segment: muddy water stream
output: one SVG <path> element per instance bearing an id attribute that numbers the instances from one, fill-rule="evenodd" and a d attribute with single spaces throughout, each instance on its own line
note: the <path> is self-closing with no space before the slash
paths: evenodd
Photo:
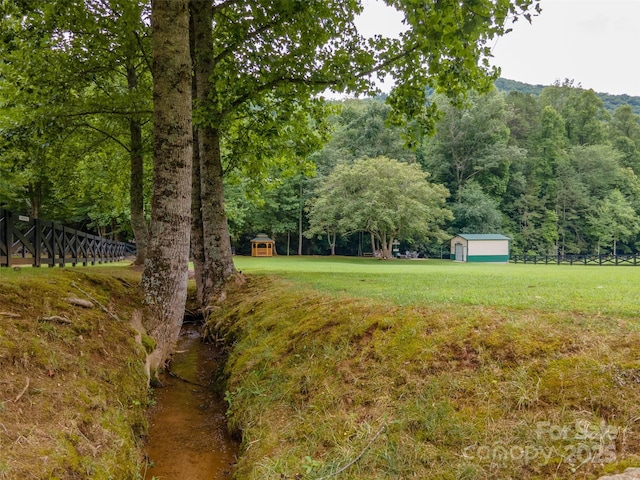
<path id="1" fill-rule="evenodd" d="M 174 375 L 164 374 L 160 379 L 164 386 L 156 389 L 156 403 L 151 412 L 149 434 L 145 452 L 150 464 L 145 474 L 145 480 L 159 479 L 164 480 L 218 480 L 231 478 L 238 449 L 237 443 L 228 435 L 226 424 L 226 404 L 219 394 L 214 392 L 211 383 L 220 358 L 216 348 L 201 341 L 199 326 L 184 325 L 171 366 L 171 371 Z"/>

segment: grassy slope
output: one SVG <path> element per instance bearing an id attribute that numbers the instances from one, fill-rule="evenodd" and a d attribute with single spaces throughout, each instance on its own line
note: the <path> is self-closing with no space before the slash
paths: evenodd
<path id="1" fill-rule="evenodd" d="M 243 452 L 236 478 L 245 479 L 326 478 L 340 471 L 340 479 L 418 478 L 422 479 L 539 478 L 596 478 L 598 474 L 640 464 L 640 439 L 636 423 L 640 417 L 640 337 L 637 296 L 640 269 L 625 267 L 576 267 L 505 265 L 467 265 L 433 261 L 422 262 L 345 259 L 236 259 L 239 268 L 253 275 L 212 321 L 234 343 L 227 369 L 231 424 L 243 432 Z"/>
<path id="2" fill-rule="evenodd" d="M 139 275 L 125 268 L 102 267 L 60 269 L 0 269 L 0 479 L 36 478 L 43 479 L 136 479 L 139 463 L 139 439 L 145 429 L 146 376 L 144 372 L 144 349 L 134 341 L 134 333 L 129 324 L 134 311 L 141 304 L 134 286 Z M 78 287 L 98 301 L 122 320 L 116 320 L 98 307 L 89 309 L 71 305 L 65 298 L 89 299 Z M 55 316 L 62 317 L 72 322 L 68 324 L 42 318 Z"/>

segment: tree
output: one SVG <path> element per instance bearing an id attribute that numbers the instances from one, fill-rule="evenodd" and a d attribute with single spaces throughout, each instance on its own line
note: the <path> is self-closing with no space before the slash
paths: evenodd
<path id="1" fill-rule="evenodd" d="M 275 170 L 271 182 L 266 182 L 262 190 L 251 196 L 250 200 L 244 199 L 245 204 L 248 204 L 244 222 L 244 229 L 254 235 L 260 232 L 267 232 L 274 240 L 278 241 L 278 237 L 286 242 L 286 254 L 289 255 L 291 251 L 291 234 L 296 232 L 299 228 L 300 218 L 300 209 L 302 200 L 300 189 L 308 178 L 301 173 L 290 175 L 286 172 Z"/>
<path id="2" fill-rule="evenodd" d="M 415 151 L 406 147 L 405 140 L 407 133 L 405 129 L 389 123 L 390 107 L 381 100 L 377 99 L 369 99 L 365 100 L 348 100 L 342 103 L 339 114 L 335 117 L 334 132 L 330 140 L 323 148 L 321 153 L 322 159 L 315 159 L 327 165 L 327 160 L 332 158 L 345 163 L 349 163 L 364 157 L 374 158 L 380 156 L 385 156 L 409 163 L 415 162 Z M 334 161 L 331 167 L 336 166 Z"/>
<path id="3" fill-rule="evenodd" d="M 596 210 L 595 215 L 589 216 L 589 222 L 593 228 L 594 232 L 598 239 L 598 252 L 601 243 L 605 245 L 611 245 L 613 253 L 617 254 L 617 242 L 632 240 L 640 231 L 640 217 L 629 202 L 619 190 L 614 189 L 601 203 Z"/>
<path id="4" fill-rule="evenodd" d="M 609 115 L 605 109 L 602 101 L 593 90 L 586 90 L 574 85 L 573 80 L 566 79 L 563 83 L 557 82 L 553 86 L 545 88 L 541 94 L 541 102 L 543 107 L 550 106 L 560 113 L 565 123 L 566 134 L 569 144 L 574 145 L 592 145 L 602 143 L 606 137 L 605 123 L 609 120 Z"/>
<path id="5" fill-rule="evenodd" d="M 531 94 L 525 94 L 515 91 L 511 91 L 505 96 L 506 112 L 506 122 L 510 132 L 510 143 L 530 151 L 533 147 L 533 133 L 538 127 L 540 121 L 541 111 L 540 103 L 537 97 Z"/>
<path id="6" fill-rule="evenodd" d="M 335 196 L 341 187 L 341 178 L 337 175 L 328 175 L 320 179 L 320 183 L 315 190 L 314 194 L 308 202 L 307 210 L 308 214 L 309 227 L 303 234 L 308 238 L 321 237 L 326 236 L 330 251 L 330 255 L 334 256 L 336 253 L 335 249 L 340 226 L 343 219 L 344 212 L 346 208 L 344 204 L 344 198 Z"/>
<path id="7" fill-rule="evenodd" d="M 602 101 L 593 90 L 575 90 L 568 98 L 561 113 L 564 116 L 568 140 L 574 145 L 594 145 L 603 143 L 606 138 L 605 122 L 608 120 L 609 116 L 605 109 Z"/>
<path id="8" fill-rule="evenodd" d="M 452 207 L 453 216 L 455 220 L 452 224 L 452 231 L 456 233 L 494 233 L 502 231 L 502 214 L 499 209 L 497 202 L 484 192 L 480 186 L 475 182 L 471 181 L 465 185 L 461 193 L 460 202 L 456 202 Z"/>
<path id="9" fill-rule="evenodd" d="M 189 44 L 189 17 L 188 0 L 154 0 L 152 4 L 154 88 L 154 184 L 152 200 L 151 234 L 147 260 L 142 278 L 145 300 L 153 312 L 153 317 L 147 326 L 158 346 L 158 360 L 163 361 L 174 346 L 183 320 L 187 289 L 191 200 L 192 146 L 191 63 Z"/>
<path id="10" fill-rule="evenodd" d="M 325 179 L 317 197 L 311 203 L 309 216 L 310 226 L 308 237 L 323 231 L 329 233 L 335 244 L 335 232 L 350 234 L 360 231 L 369 232 L 380 245 L 382 258 L 391 258 L 394 240 L 441 239 L 447 236 L 439 227 L 446 221 L 452 218 L 451 212 L 444 207 L 448 192 L 443 186 L 427 182 L 428 175 L 416 164 L 409 165 L 384 157 L 378 157 L 373 159 L 365 158 L 348 165 L 340 165 Z"/>
<path id="11" fill-rule="evenodd" d="M 634 114 L 629 105 L 624 105 L 617 108 L 613 115 L 609 130 L 612 144 L 623 156 L 621 160 L 621 164 L 632 169 L 636 174 L 640 173 L 640 117 Z"/>
<path id="12" fill-rule="evenodd" d="M 460 202 L 462 192 L 467 182 L 474 180 L 497 199 L 506 191 L 510 164 L 523 158 L 523 151 L 517 147 L 509 145 L 509 130 L 506 124 L 506 113 L 503 95 L 493 91 L 491 94 L 482 96 L 475 94 L 470 97 L 470 105 L 466 108 L 459 108 L 451 104 L 443 108 L 444 114 L 438 125 L 435 135 L 431 138 L 426 138 L 419 156 L 427 171 L 432 172 L 436 181 L 444 183 L 454 192 L 456 201 Z"/>
<path id="13" fill-rule="evenodd" d="M 229 250 L 223 204 L 222 162 L 226 136 L 241 119 L 267 113 L 280 116 L 283 121 L 273 127 L 278 137 L 291 138 L 285 131 L 296 123 L 294 112 L 318 110 L 317 96 L 327 88 L 350 92 L 374 92 L 372 74 L 395 76 L 398 88 L 389 100 L 395 109 L 394 122 L 419 117 L 416 126 L 432 126 L 433 105 L 426 104 L 426 87 L 439 86 L 452 97 L 460 96 L 470 86 L 487 89 L 498 70 L 489 66 L 491 39 L 506 32 L 507 18 L 522 15 L 529 19 L 534 6 L 539 10 L 538 2 L 523 0 L 493 2 L 482 0 L 471 6 L 430 1 L 418 8 L 412 0 L 388 0 L 388 4 L 405 13 L 405 21 L 411 27 L 398 39 L 381 38 L 363 39 L 354 25 L 354 16 L 362 10 L 361 1 L 289 2 L 217 2 L 212 5 L 206 1 L 194 0 L 194 47 L 196 63 L 198 141 L 199 145 L 203 252 L 205 266 L 202 270 L 203 300 L 205 304 L 216 296 L 235 272 Z M 253 170 L 263 170 L 266 156 L 233 157 L 231 164 L 237 166 L 251 165 Z M 265 138 L 256 130 L 251 130 L 244 138 Z"/>

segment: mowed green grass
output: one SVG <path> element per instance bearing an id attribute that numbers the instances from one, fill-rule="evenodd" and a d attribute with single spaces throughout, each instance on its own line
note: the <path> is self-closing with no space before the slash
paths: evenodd
<path id="1" fill-rule="evenodd" d="M 252 275 L 275 275 L 291 281 L 293 286 L 310 287 L 329 293 L 374 299 L 406 306 L 429 305 L 475 305 L 546 311 L 561 311 L 628 318 L 640 317 L 640 267 L 626 266 L 588 266 L 460 263 L 446 260 L 383 260 L 346 257 L 287 257 L 257 258 L 236 256 L 234 260 L 238 269 Z"/>
<path id="2" fill-rule="evenodd" d="M 231 429 L 242 433 L 243 444 L 236 474 L 237 479 L 318 479 L 369 480 L 405 478 L 442 480 L 545 479 L 593 479 L 640 464 L 640 332 L 638 292 L 640 269 L 629 266 L 616 267 L 494 264 L 465 264 L 431 259 L 382 261 L 375 258 L 283 257 L 268 258 L 235 257 L 236 266 L 249 277 L 209 319 L 208 329 L 230 346 L 225 383 Z"/>

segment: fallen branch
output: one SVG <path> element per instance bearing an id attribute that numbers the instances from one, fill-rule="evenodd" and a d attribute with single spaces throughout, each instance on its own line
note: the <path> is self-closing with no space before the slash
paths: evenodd
<path id="1" fill-rule="evenodd" d="M 97 300 L 88 293 L 83 290 L 74 283 L 76 282 L 72 282 L 71 285 L 72 286 L 78 290 L 94 302 L 106 313 L 114 319 L 118 321 L 121 321 L 118 316 L 109 311 L 108 309 Z"/>
<path id="2" fill-rule="evenodd" d="M 68 319 L 64 317 L 58 316 L 52 316 L 50 317 L 42 317 L 38 319 L 40 321 L 55 322 L 63 324 L 72 324 L 71 320 Z"/>
<path id="3" fill-rule="evenodd" d="M 190 384 L 201 387 L 202 388 L 207 388 L 207 386 L 187 379 L 175 373 L 169 369 L 167 369 L 167 373 L 171 376 L 177 379 Z"/>
<path id="4" fill-rule="evenodd" d="M 27 376 L 26 380 L 26 384 L 24 388 L 23 389 L 13 401 L 15 403 L 17 403 L 24 394 L 25 394 L 29 387 L 30 383 L 30 380 Z"/>
<path id="5" fill-rule="evenodd" d="M 371 446 L 382 432 L 387 428 L 387 424 L 383 424 L 383 425 L 374 435 L 369 442 L 359 454 L 351 461 L 342 467 L 338 470 L 323 477 L 320 477 L 316 480 L 324 480 L 331 477 L 338 475 L 346 470 L 359 461 L 364 454 Z"/>
<path id="6" fill-rule="evenodd" d="M 16 318 L 20 317 L 20 314 L 13 313 L 7 312 L 0 312 L 0 316 L 12 318 Z"/>
<path id="7" fill-rule="evenodd" d="M 80 306 L 86 308 L 93 308 L 94 306 L 92 302 L 86 300 L 80 299 L 73 297 L 67 297 L 65 300 L 69 303 L 73 305 Z"/>

